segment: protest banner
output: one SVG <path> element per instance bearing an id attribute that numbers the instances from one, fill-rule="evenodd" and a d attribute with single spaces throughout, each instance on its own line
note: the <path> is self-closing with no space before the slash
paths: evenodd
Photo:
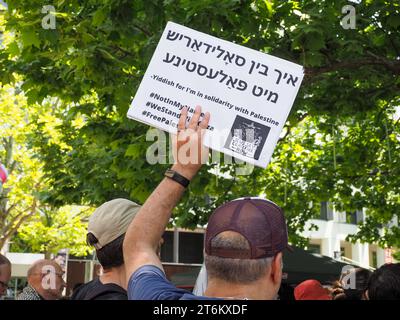
<path id="1" fill-rule="evenodd" d="M 267 166 L 303 79 L 303 67 L 288 61 L 214 37 L 191 29 L 172 22 L 168 22 L 128 112 L 128 117 L 175 134 L 180 112 L 185 105 L 192 114 L 196 105 L 201 105 L 203 112 L 210 112 L 211 118 L 205 137 L 205 145 L 213 149 L 261 167 Z"/>

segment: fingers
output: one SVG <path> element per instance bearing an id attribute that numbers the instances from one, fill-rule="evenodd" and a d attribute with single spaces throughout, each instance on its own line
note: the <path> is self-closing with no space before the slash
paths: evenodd
<path id="1" fill-rule="evenodd" d="M 201 113 L 201 108 L 200 106 L 196 106 L 195 111 L 190 121 L 188 128 L 195 130 L 197 129 Z"/>
<path id="2" fill-rule="evenodd" d="M 211 113 L 207 112 L 206 113 L 199 125 L 200 128 L 203 129 L 207 129 L 208 127 L 208 126 L 210 119 L 210 114 Z"/>
<path id="3" fill-rule="evenodd" d="M 181 111 L 181 112 L 178 124 L 178 132 L 184 130 L 185 130 L 187 116 L 188 112 L 187 107 L 183 107 Z"/>
<path id="4" fill-rule="evenodd" d="M 193 130 L 197 130 L 198 126 L 201 129 L 207 129 L 208 127 L 209 122 L 210 118 L 210 113 L 208 112 L 207 111 L 200 123 L 199 122 L 201 115 L 201 108 L 200 106 L 196 106 L 195 111 L 189 123 L 188 128 L 192 129 Z M 178 132 L 181 131 L 185 130 L 186 126 L 186 121 L 188 113 L 188 108 L 184 107 L 181 112 L 181 113 L 178 124 Z"/>

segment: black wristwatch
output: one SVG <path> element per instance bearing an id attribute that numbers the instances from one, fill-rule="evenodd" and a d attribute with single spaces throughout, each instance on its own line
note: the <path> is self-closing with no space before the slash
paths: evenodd
<path id="1" fill-rule="evenodd" d="M 165 176 L 175 181 L 180 184 L 185 188 L 187 188 L 190 182 L 190 180 L 189 180 L 177 172 L 171 169 L 169 169 L 165 172 Z"/>

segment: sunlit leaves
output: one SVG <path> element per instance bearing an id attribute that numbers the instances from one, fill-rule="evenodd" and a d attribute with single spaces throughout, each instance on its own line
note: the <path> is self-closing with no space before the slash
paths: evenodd
<path id="1" fill-rule="evenodd" d="M 93 250 L 86 244 L 87 222 L 85 222 L 93 211 L 93 209 L 89 208 L 73 206 L 66 206 L 59 209 L 43 208 L 20 228 L 17 237 L 21 239 L 25 246 L 29 248 L 31 252 L 40 252 L 48 254 L 55 254 L 60 250 L 66 248 L 70 250 L 70 254 L 77 256 L 85 256 Z M 14 246 L 12 250 L 18 251 L 18 247 Z"/>

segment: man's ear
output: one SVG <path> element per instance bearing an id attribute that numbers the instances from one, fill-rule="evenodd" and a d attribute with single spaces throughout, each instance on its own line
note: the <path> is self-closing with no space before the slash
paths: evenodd
<path id="1" fill-rule="evenodd" d="M 281 283 L 282 275 L 282 254 L 280 251 L 274 258 L 271 264 L 271 279 L 275 284 L 279 284 Z"/>

